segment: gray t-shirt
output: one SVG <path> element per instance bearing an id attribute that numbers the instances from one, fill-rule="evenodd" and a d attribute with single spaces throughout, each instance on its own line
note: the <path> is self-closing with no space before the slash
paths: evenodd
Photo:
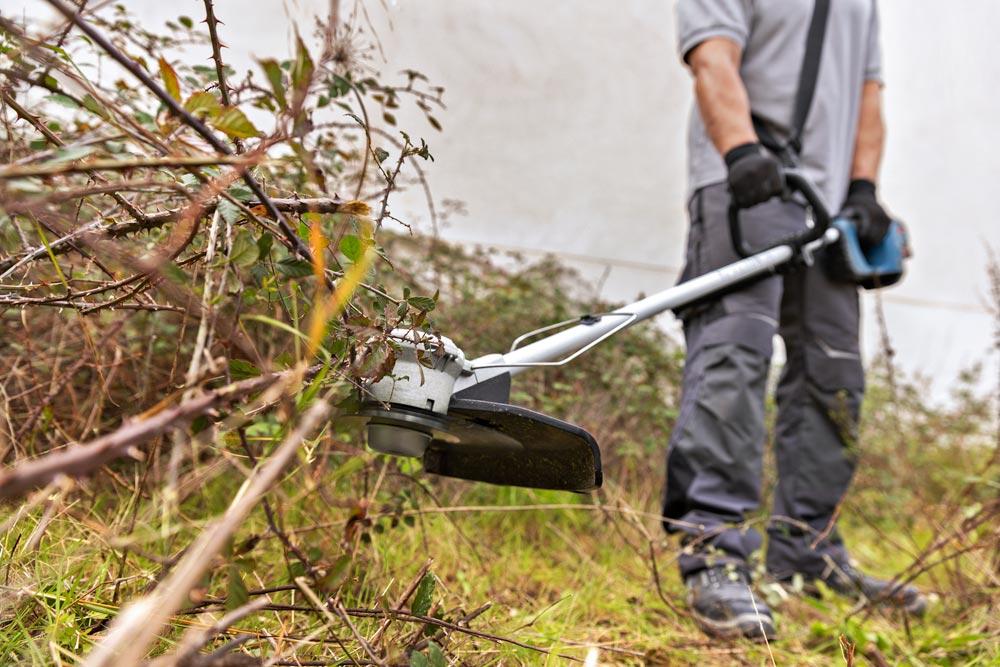
<path id="1" fill-rule="evenodd" d="M 787 138 L 815 0 L 679 0 L 676 9 L 680 52 L 683 59 L 700 43 L 712 37 L 727 37 L 742 47 L 741 77 L 747 89 L 752 110 L 776 130 L 777 139 Z M 867 80 L 882 81 L 877 0 L 832 0 L 815 95 L 803 133 L 802 169 L 816 183 L 834 212 L 842 205 L 850 178 L 863 83 Z M 696 104 L 689 127 L 689 184 L 691 192 L 706 185 L 725 181 L 728 174 L 723 160 L 709 138 Z"/>

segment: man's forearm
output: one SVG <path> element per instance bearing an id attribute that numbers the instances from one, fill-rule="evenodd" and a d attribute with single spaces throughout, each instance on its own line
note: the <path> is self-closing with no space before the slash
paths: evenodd
<path id="1" fill-rule="evenodd" d="M 881 84 L 874 81 L 866 81 L 864 85 L 851 175 L 852 180 L 860 179 L 877 182 L 885 141 L 885 128 L 882 111 L 881 92 Z"/>
<path id="2" fill-rule="evenodd" d="M 705 41 L 692 50 L 687 59 L 695 78 L 695 92 L 700 113 L 709 136 L 719 153 L 724 155 L 737 146 L 759 141 L 752 125 L 749 100 L 745 86 L 739 75 L 740 47 L 732 41 L 724 38 L 714 38 Z"/>

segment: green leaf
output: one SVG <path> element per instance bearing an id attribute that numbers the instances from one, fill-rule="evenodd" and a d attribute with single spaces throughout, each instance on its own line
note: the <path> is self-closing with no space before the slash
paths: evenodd
<path id="1" fill-rule="evenodd" d="M 156 126 L 154 116 L 142 111 L 137 111 L 134 115 L 135 119 L 143 126 L 147 129 L 152 131 L 156 131 Z"/>
<path id="2" fill-rule="evenodd" d="M 230 252 L 230 263 L 238 267 L 246 267 L 250 266 L 256 262 L 259 256 L 259 249 L 257 244 L 249 232 L 245 230 L 241 230 L 235 237 Z"/>
<path id="3" fill-rule="evenodd" d="M 258 136 L 260 133 L 241 110 L 232 106 L 213 119 L 212 123 L 215 128 L 223 132 L 231 138 L 249 138 Z"/>
<path id="4" fill-rule="evenodd" d="M 385 112 L 383 115 L 383 120 L 387 123 L 391 125 L 395 126 L 397 122 L 395 116 L 389 112 Z"/>
<path id="5" fill-rule="evenodd" d="M 333 75 L 329 90 L 330 96 L 336 98 L 347 94 L 351 89 L 351 82 L 345 78 L 338 75 Z"/>
<path id="6" fill-rule="evenodd" d="M 427 657 L 421 653 L 414 651 L 410 656 L 410 667 L 430 667 L 430 663 Z"/>
<path id="7" fill-rule="evenodd" d="M 292 278 L 299 278 L 312 275 L 313 271 L 312 266 L 307 262 L 296 257 L 288 257 L 277 262 L 277 268 L 278 272 L 287 277 Z"/>
<path id="8" fill-rule="evenodd" d="M 359 377 L 374 380 L 380 379 L 391 372 L 394 366 L 396 358 L 395 350 L 392 345 L 384 343 L 380 344 L 375 343 L 368 351 L 357 366 L 357 373 Z"/>
<path id="9" fill-rule="evenodd" d="M 407 303 L 419 310 L 426 312 L 432 311 L 436 306 L 436 301 L 433 297 L 419 296 L 412 296 L 406 299 Z"/>
<path id="10" fill-rule="evenodd" d="M 433 116 L 427 114 L 427 119 L 433 128 L 439 131 L 442 131 L 442 127 L 439 121 Z"/>
<path id="11" fill-rule="evenodd" d="M 288 568 L 288 578 L 290 582 L 294 582 L 296 578 L 305 576 L 306 572 L 305 566 L 299 560 L 294 560 L 289 563 Z"/>
<path id="12" fill-rule="evenodd" d="M 380 147 L 375 147 L 373 150 L 377 159 L 380 164 L 386 160 L 390 156 L 389 152 L 384 149 Z"/>
<path id="13" fill-rule="evenodd" d="M 160 267 L 160 271 L 166 278 L 179 285 L 186 285 L 188 282 L 188 276 L 175 262 L 167 262 Z"/>
<path id="14" fill-rule="evenodd" d="M 218 201 L 217 208 L 222 218 L 228 223 L 233 224 L 243 215 L 243 211 L 232 202 L 224 198 L 222 198 Z"/>
<path id="15" fill-rule="evenodd" d="M 355 235 L 348 234 L 341 239 L 339 247 L 340 251 L 346 258 L 352 262 L 357 262 L 361 257 L 363 253 L 363 245 L 361 239 Z"/>
<path id="16" fill-rule="evenodd" d="M 351 475 L 363 469 L 365 465 L 365 461 L 363 457 L 357 456 L 346 459 L 339 467 L 337 467 L 327 479 L 327 484 L 331 484 L 340 479 Z"/>
<path id="17" fill-rule="evenodd" d="M 415 593 L 413 603 L 411 608 L 413 613 L 420 616 L 425 616 L 431 607 L 433 594 L 436 586 L 436 579 L 432 573 L 428 571 L 421 580 Z"/>
<path id="18" fill-rule="evenodd" d="M 185 27 L 189 29 L 193 28 L 194 23 L 192 19 L 186 15 L 182 15 L 178 17 L 178 21 Z"/>
<path id="19" fill-rule="evenodd" d="M 236 185 L 229 188 L 228 192 L 232 197 L 241 202 L 246 202 L 253 198 L 253 192 L 247 188 L 240 185 Z"/>
<path id="20" fill-rule="evenodd" d="M 169 95 L 177 101 L 181 102 L 181 95 L 180 84 L 176 72 L 166 59 L 161 56 L 158 61 L 159 65 L 160 76 Z"/>
<path id="21" fill-rule="evenodd" d="M 102 118 L 107 118 L 108 114 L 105 110 L 95 98 L 89 94 L 88 94 L 83 97 L 82 102 L 84 108 Z"/>
<path id="22" fill-rule="evenodd" d="M 258 61 L 268 80 L 274 96 L 282 110 L 287 109 L 287 100 L 285 90 L 282 70 L 277 61 L 273 59 L 265 59 Z"/>
<path id="23" fill-rule="evenodd" d="M 315 68 L 310 55 L 300 35 L 296 34 L 296 58 L 291 71 L 291 78 L 293 89 L 293 102 L 292 106 L 297 109 L 301 107 L 309 88 Z"/>
<path id="24" fill-rule="evenodd" d="M 211 421 L 204 415 L 200 415 L 191 421 L 190 429 L 192 434 L 196 434 L 201 432 L 211 426 Z"/>
<path id="25" fill-rule="evenodd" d="M 49 101 L 71 109 L 79 109 L 79 104 L 74 99 L 66 95 L 57 93 L 47 96 L 45 99 Z"/>
<path id="26" fill-rule="evenodd" d="M 269 233 L 263 233 L 257 241 L 258 251 L 258 256 L 263 258 L 267 257 L 273 244 L 273 236 Z"/>
<path id="27" fill-rule="evenodd" d="M 317 582 L 322 591 L 330 595 L 334 594 L 347 581 L 350 574 L 350 566 L 352 563 L 352 558 L 346 554 L 340 556 L 330 567 L 326 575 Z"/>
<path id="28" fill-rule="evenodd" d="M 64 148 L 57 151 L 56 155 L 53 159 L 46 162 L 46 164 L 56 164 L 75 161 L 83 158 L 97 151 L 97 146 L 89 145 L 91 146 L 77 146 Z"/>
<path id="29" fill-rule="evenodd" d="M 199 118 L 213 117 L 222 112 L 222 106 L 216 97 L 212 94 L 208 92 L 203 91 L 192 94 L 184 103 L 184 108 L 193 115 Z"/>
<path id="30" fill-rule="evenodd" d="M 248 592 L 242 578 L 239 565 L 235 563 L 230 563 L 228 567 L 228 578 L 227 595 L 225 603 L 226 610 L 232 610 L 242 606 L 248 602 L 249 598 Z"/>
<path id="31" fill-rule="evenodd" d="M 259 376 L 261 374 L 259 369 L 249 362 L 241 359 L 230 359 L 228 365 L 231 377 L 235 380 L 241 380 Z"/>
<path id="32" fill-rule="evenodd" d="M 429 642 L 427 649 L 428 658 L 431 667 L 447 667 L 447 659 L 441 647 L 434 642 Z"/>

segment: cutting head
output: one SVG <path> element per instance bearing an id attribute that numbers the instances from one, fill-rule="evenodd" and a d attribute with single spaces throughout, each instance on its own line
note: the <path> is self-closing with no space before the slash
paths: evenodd
<path id="1" fill-rule="evenodd" d="M 591 434 L 577 426 L 519 406 L 471 399 L 453 399 L 448 416 L 448 431 L 432 438 L 423 457 L 425 469 L 429 472 L 446 476 L 504 485 L 583 492 L 599 488 L 602 482 L 601 458 L 597 443 Z"/>
<path id="2" fill-rule="evenodd" d="M 362 406 L 358 414 L 368 418 L 368 442 L 379 444 L 378 451 L 405 456 L 422 456 L 426 472 L 444 476 L 503 485 L 582 492 L 598 488 L 602 480 L 600 453 L 595 439 L 583 428 L 519 406 L 482 400 L 454 398 L 447 415 L 441 416 L 408 407 L 369 403 Z"/>
<path id="3" fill-rule="evenodd" d="M 456 377 L 470 368 L 461 351 L 448 339 L 403 331 L 392 334 L 399 345 L 396 365 L 390 375 L 369 387 L 367 393 L 374 399 L 362 404 L 356 415 L 368 419 L 368 446 L 382 453 L 423 458 L 426 471 L 445 476 L 504 485 L 571 491 L 588 491 L 600 486 L 602 479 L 600 454 L 594 438 L 584 429 L 537 412 L 503 402 L 452 396 Z"/>

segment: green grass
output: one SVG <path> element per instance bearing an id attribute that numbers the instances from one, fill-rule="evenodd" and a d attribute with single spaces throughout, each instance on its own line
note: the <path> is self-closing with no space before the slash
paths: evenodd
<path id="1" fill-rule="evenodd" d="M 705 665 L 814 665 L 853 664 L 946 665 L 1000 665 L 1000 540 L 997 523 L 1000 460 L 993 456 L 996 426 L 991 402 L 959 387 L 955 404 L 945 409 L 926 405 L 919 381 L 897 380 L 894 390 L 876 363 L 869 377 L 858 474 L 841 516 L 841 530 L 861 567 L 884 577 L 906 572 L 917 562 L 928 566 L 915 581 L 935 597 L 926 617 L 918 620 L 883 611 L 856 611 L 853 602 L 832 597 L 812 600 L 761 582 L 757 595 L 775 606 L 781 639 L 770 646 L 707 640 L 687 615 L 675 562 L 679 544 L 664 535 L 657 519 L 666 441 L 675 415 L 681 358 L 679 350 L 653 328 L 640 328 L 562 368 L 517 379 L 513 400 L 585 426 L 600 440 L 608 483 L 592 496 L 502 488 L 424 477 L 414 461 L 382 458 L 362 449 L 352 432 L 331 429 L 302 449 L 298 463 L 268 497 L 280 525 L 315 570 L 311 585 L 322 595 L 336 595 L 347 608 L 390 609 L 429 559 L 431 576 L 405 607 L 453 623 L 488 604 L 469 626 L 497 640 L 393 620 L 380 643 L 395 664 L 440 665 L 438 646 L 452 665 L 566 664 L 596 648 L 600 664 Z M 122 462 L 63 495 L 44 499 L 0 536 L 0 664 L 71 664 L 90 650 L 122 604 L 151 590 L 209 521 L 221 514 L 238 491 L 249 463 L 235 435 L 227 432 L 181 467 L 178 487 L 182 501 L 172 511 L 164 501 L 170 452 L 151 446 L 147 463 Z M 253 636 L 240 650 L 255 655 L 336 664 L 348 657 L 364 662 L 364 652 L 345 624 L 316 612 L 293 582 L 307 571 L 272 532 L 260 506 L 235 533 L 230 550 L 216 558 L 189 603 L 226 599 L 232 607 L 262 588 L 282 587 L 270 595 L 272 604 L 297 608 L 262 611 L 236 624 L 240 633 Z M 447 279 L 433 325 L 446 332 L 462 332 L 460 343 L 470 355 L 498 348 L 531 326 L 608 306 L 572 300 L 566 270 L 548 262 L 505 273 L 482 258 L 439 247 L 435 269 Z M 151 654 L 169 653 L 189 628 L 208 626 L 224 612 L 215 605 L 209 613 L 175 615 Z M 287 419 L 272 413 L 257 416 L 248 430 L 254 447 L 266 452 L 280 440 Z M 371 639 L 381 623 L 379 619 L 353 618 L 358 633 Z M 34 550 L 25 547 L 45 516 L 51 516 Z M 0 524 L 13 519 L 17 505 L 0 506 Z M 545 650 L 517 647 L 510 640 Z"/>
<path id="2" fill-rule="evenodd" d="M 350 575 L 340 591 L 345 606 L 377 608 L 394 600 L 428 558 L 436 581 L 430 613 L 452 620 L 488 602 L 491 607 L 472 622 L 473 628 L 546 649 L 550 654 L 455 634 L 433 637 L 458 664 L 565 664 L 567 656 L 583 659 L 592 645 L 598 649 L 602 664 L 771 664 L 820 665 L 842 663 L 841 635 L 871 655 L 873 646 L 891 664 L 998 664 L 1000 652 L 991 602 L 972 609 L 943 589 L 925 619 L 908 621 L 892 613 L 850 615 L 852 603 L 831 597 L 817 600 L 790 595 L 777 608 L 782 639 L 768 647 L 742 642 L 709 642 L 683 613 L 683 592 L 673 563 L 678 547 L 660 533 L 654 517 L 655 497 L 640 499 L 613 485 L 598 498 L 447 482 L 432 485 L 445 506 L 469 508 L 444 513 L 408 478 L 387 477 L 371 518 L 401 502 L 404 513 L 394 527 L 390 518 L 375 519 L 362 533 L 347 532 L 346 520 L 364 494 L 354 477 L 324 489 L 302 490 L 301 470 L 289 476 L 278 503 L 285 527 L 299 529 L 294 539 L 318 566 L 327 567 L 353 547 Z M 179 532 L 164 537 L 158 529 L 155 497 L 140 504 L 135 531 L 122 530 L 130 516 L 110 500 L 85 510 L 83 501 L 64 506 L 48 527 L 37 551 L 8 556 L 15 540 L 33 531 L 42 510 L 23 518 L 4 537 L 4 586 L 0 606 L 0 663 L 69 664 L 91 647 L 103 621 L 116 611 L 121 600 L 139 594 L 163 569 L 149 557 L 170 557 L 185 545 L 199 524 L 192 519 L 220 511 L 236 489 L 237 478 L 231 469 L 225 469 L 180 508 Z M 233 558 L 248 590 L 289 583 L 295 571 L 258 511 L 235 536 Z M 903 569 L 911 561 L 849 512 L 843 529 L 863 566 L 886 575 Z M 303 637 L 323 625 L 319 614 L 290 611 L 262 613 L 238 625 L 244 632 Z M 200 594 L 215 599 L 232 591 L 232 569 L 220 561 Z M 387 634 L 387 644 L 401 651 L 419 635 L 418 625 L 396 622 Z M 344 653 L 335 643 L 294 648 L 301 660 L 337 660 Z M 167 650 L 185 628 L 216 615 L 178 616 L 157 650 Z M 880 531 L 912 534 L 919 543 L 936 532 L 927 516 L 906 529 L 882 523 Z M 659 598 L 653 580 L 647 535 L 653 541 L 664 593 L 676 612 Z M 122 543 L 132 542 L 118 599 L 114 595 Z M 308 605 L 297 591 L 273 593 L 275 604 Z M 357 630 L 370 637 L 379 622 L 357 619 Z M 528 509 L 531 504 L 578 504 L 580 509 Z M 272 655 L 275 646 L 250 641 L 247 650 Z M 373 478 L 384 460 L 364 455 Z M 931 589 L 942 583 L 925 574 L 918 582 Z M 962 557 L 970 567 L 989 554 Z M 343 507 L 332 507 L 322 496 L 344 500 Z M 604 511 L 585 508 L 597 501 L 608 505 Z M 352 639 L 339 628 L 337 634 L 349 644 Z"/>

